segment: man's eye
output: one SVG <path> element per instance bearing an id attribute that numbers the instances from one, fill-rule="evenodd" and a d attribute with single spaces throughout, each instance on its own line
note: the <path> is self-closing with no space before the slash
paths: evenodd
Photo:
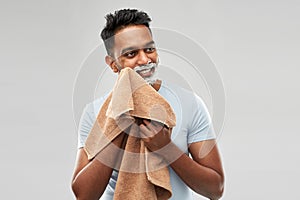
<path id="1" fill-rule="evenodd" d="M 145 51 L 145 52 L 150 53 L 154 52 L 156 49 L 153 47 L 148 47 L 150 48 L 146 48 Z"/>
<path id="2" fill-rule="evenodd" d="M 136 52 L 134 51 L 130 52 L 128 52 L 123 55 L 128 58 L 133 58 L 136 54 Z"/>

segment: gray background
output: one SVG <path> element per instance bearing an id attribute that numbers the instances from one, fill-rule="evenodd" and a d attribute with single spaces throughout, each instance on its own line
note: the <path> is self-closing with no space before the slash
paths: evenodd
<path id="1" fill-rule="evenodd" d="M 244 199 L 299 199 L 298 185 L 300 158 L 298 154 L 300 150 L 298 146 L 300 130 L 298 126 L 300 117 L 300 82 L 298 78 L 300 62 L 299 58 L 300 44 L 300 5 L 299 1 L 242 1 L 170 1 L 81 1 L 75 0 L 45 1 L 41 0 L 15 1 L 1 1 L 0 12 L 1 27 L 0 46 L 0 87 L 1 91 L 0 108 L 1 155 L 0 176 L 1 197 L 7 199 L 73 199 L 70 187 L 76 153 L 77 137 L 72 108 L 72 94 L 74 83 L 82 62 L 93 48 L 100 43 L 98 34 L 104 23 L 104 14 L 123 7 L 136 7 L 149 12 L 153 19 L 152 26 L 166 28 L 178 31 L 192 38 L 204 47 L 214 61 L 223 79 L 227 97 L 225 126 L 219 142 L 226 174 L 226 185 L 223 199 L 235 200 Z M 199 196 L 194 199 L 204 199 Z"/>

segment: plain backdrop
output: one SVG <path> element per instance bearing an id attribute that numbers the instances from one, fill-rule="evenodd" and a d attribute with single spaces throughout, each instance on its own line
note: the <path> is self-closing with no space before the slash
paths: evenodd
<path id="1" fill-rule="evenodd" d="M 53 0 L 1 1 L 0 12 L 0 89 L 1 93 L 0 104 L 1 161 L 0 168 L 1 199 L 74 199 L 70 186 L 75 161 L 77 146 L 76 120 L 73 115 L 73 92 L 76 79 L 83 62 L 94 48 L 101 43 L 99 33 L 105 21 L 104 15 L 117 9 L 130 7 L 141 9 L 149 13 L 153 20 L 152 26 L 174 30 L 184 34 L 203 46 L 215 64 L 223 80 L 226 94 L 226 117 L 222 135 L 218 142 L 222 155 L 226 177 L 225 193 L 222 199 L 228 200 L 277 199 L 300 199 L 299 186 L 300 150 L 298 145 L 300 137 L 300 93 L 299 69 L 300 65 L 299 53 L 300 49 L 300 2 L 295 0 L 280 1 L 254 0 L 226 1 L 204 0 L 182 1 L 161 0 L 143 1 L 139 0 L 125 1 L 107 1 Z M 194 199 L 206 199 L 196 195 Z"/>

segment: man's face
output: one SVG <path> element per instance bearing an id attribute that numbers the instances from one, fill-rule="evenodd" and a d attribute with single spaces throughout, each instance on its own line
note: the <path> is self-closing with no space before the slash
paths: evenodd
<path id="1" fill-rule="evenodd" d="M 115 72 L 116 72 L 125 67 L 128 67 L 132 69 L 136 67 L 145 65 L 149 63 L 156 63 L 158 59 L 157 50 L 156 52 L 155 44 L 152 38 L 152 36 L 149 30 L 146 26 L 140 25 L 134 25 L 127 27 L 118 31 L 114 38 L 113 61 L 109 64 Z M 144 78 L 151 76 L 154 71 L 152 70 L 142 70 L 139 74 Z M 119 70 L 114 70 L 116 66 Z"/>

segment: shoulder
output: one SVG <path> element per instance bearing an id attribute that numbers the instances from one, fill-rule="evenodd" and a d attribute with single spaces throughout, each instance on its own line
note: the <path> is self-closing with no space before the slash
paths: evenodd
<path id="1" fill-rule="evenodd" d="M 98 114 L 103 104 L 109 95 L 109 93 L 107 93 L 103 96 L 98 98 L 87 104 L 86 105 L 84 112 L 89 114 L 90 115 L 95 115 L 93 116 L 95 119 Z"/>
<path id="2" fill-rule="evenodd" d="M 86 105 L 82 113 L 79 124 L 78 129 L 78 148 L 84 147 L 85 143 L 85 141 L 92 127 L 103 104 L 108 95 L 108 94 L 102 97 L 98 98 L 91 102 L 87 104 Z"/>

